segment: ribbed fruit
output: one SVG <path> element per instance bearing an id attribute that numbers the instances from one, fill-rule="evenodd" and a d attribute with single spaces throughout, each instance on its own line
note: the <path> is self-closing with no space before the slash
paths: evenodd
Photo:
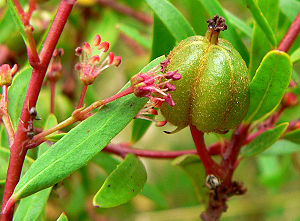
<path id="1" fill-rule="evenodd" d="M 214 43 L 206 37 L 198 36 L 192 36 L 182 41 L 172 50 L 168 56 L 170 63 L 165 72 L 178 70 L 182 77 L 179 81 L 173 82 L 177 89 L 171 93 L 173 99 L 176 105 L 172 107 L 166 104 L 161 105 L 161 112 L 167 120 L 181 129 L 191 124 L 197 127 L 197 129 L 203 132 L 212 132 L 223 133 L 234 128 L 240 123 L 247 113 L 249 104 L 249 78 L 246 64 L 240 55 L 228 41 L 221 39 L 215 39 Z"/>

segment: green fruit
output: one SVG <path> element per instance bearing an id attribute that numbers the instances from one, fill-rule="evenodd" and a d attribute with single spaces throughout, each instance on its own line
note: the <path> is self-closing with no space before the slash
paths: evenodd
<path id="1" fill-rule="evenodd" d="M 182 41 L 172 50 L 168 56 L 170 63 L 165 72 L 177 70 L 183 76 L 180 80 L 173 83 L 176 87 L 176 91 L 170 93 L 176 105 L 172 107 L 166 103 L 161 106 L 161 112 L 167 120 L 181 129 L 189 125 L 194 125 L 199 130 L 203 132 L 212 132 L 223 133 L 236 127 L 243 119 L 247 113 L 249 104 L 249 85 L 250 83 L 246 64 L 239 54 L 229 42 L 209 34 L 204 37 L 200 36 L 192 36 Z"/>

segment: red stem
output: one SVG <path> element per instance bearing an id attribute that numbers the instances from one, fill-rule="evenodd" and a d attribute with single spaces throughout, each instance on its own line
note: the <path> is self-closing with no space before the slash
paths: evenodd
<path id="1" fill-rule="evenodd" d="M 15 139 L 15 141 L 11 149 L 9 165 L 7 175 L 2 206 L 1 221 L 12 220 L 13 210 L 11 209 L 4 211 L 2 211 L 13 192 L 15 187 L 19 180 L 22 168 L 23 163 L 26 155 L 26 150 L 23 150 L 23 146 L 24 142 L 28 139 L 26 135 L 26 131 L 23 129 L 27 126 L 29 118 L 29 108 L 35 106 L 42 84 L 44 77 L 52 55 L 62 31 L 74 4 L 74 1 L 68 0 L 62 0 L 57 11 L 57 13 L 49 31 L 48 35 L 43 45 L 40 55 L 40 60 L 41 62 L 38 69 L 34 67 L 32 74 L 28 87 L 25 98 Z"/>
<path id="2" fill-rule="evenodd" d="M 277 49 L 281 51 L 288 52 L 288 51 L 292 45 L 298 34 L 300 30 L 300 11 L 297 16 L 289 28 L 282 40 L 281 40 Z"/>
<path id="3" fill-rule="evenodd" d="M 196 147 L 197 151 L 206 170 L 206 174 L 209 175 L 209 174 L 213 174 L 221 178 L 222 176 L 223 178 L 223 173 L 224 173 L 221 167 L 213 160 L 209 154 L 208 150 L 206 148 L 204 140 L 204 133 L 198 130 L 195 126 L 191 125 L 190 126 L 190 130 Z"/>
<path id="4" fill-rule="evenodd" d="M 97 2 L 101 5 L 105 7 L 109 7 L 120 13 L 131 16 L 132 17 L 148 25 L 151 25 L 153 22 L 151 17 L 147 16 L 140 12 L 137 12 L 130 8 L 119 4 L 113 0 L 97 0 Z"/>
<path id="5" fill-rule="evenodd" d="M 77 109 L 81 108 L 83 104 L 87 89 L 88 85 L 84 84 L 83 83 L 81 94 L 78 105 L 77 104 Z"/>
<path id="6" fill-rule="evenodd" d="M 55 104 L 55 88 L 56 82 L 54 81 L 50 81 L 50 94 L 51 92 L 50 99 L 50 113 L 54 114 Z"/>
<path id="7" fill-rule="evenodd" d="M 14 142 L 15 135 L 14 132 L 10 119 L 8 111 L 8 89 L 7 85 L 3 85 L 5 86 L 2 86 L 2 109 L 3 113 L 2 120 L 4 124 L 6 131 L 8 135 L 9 142 L 9 146 L 11 149 L 11 147 Z"/>
<path id="8" fill-rule="evenodd" d="M 141 157 L 151 158 L 164 159 L 172 159 L 182 155 L 189 154 L 197 154 L 197 150 L 191 150 L 171 151 L 157 151 L 141 149 L 137 149 L 126 146 L 128 145 L 116 144 L 108 144 L 103 150 L 103 151 L 116 154 L 121 156 L 123 157 L 127 155 L 125 154 L 132 153 Z"/>

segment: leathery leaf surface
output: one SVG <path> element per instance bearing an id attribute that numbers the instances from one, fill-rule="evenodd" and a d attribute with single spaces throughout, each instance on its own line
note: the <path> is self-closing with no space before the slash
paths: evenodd
<path id="1" fill-rule="evenodd" d="M 132 119 L 148 100 L 144 98 L 138 98 L 132 94 L 131 94 L 108 104 L 98 112 L 75 127 L 66 135 L 56 143 L 45 153 L 33 163 L 31 167 L 25 175 L 21 179 L 16 187 L 12 197 L 18 199 L 25 197 L 47 187 L 51 186 L 65 178 L 78 169 L 83 166 L 109 143 L 111 139 L 117 135 Z M 142 71 L 146 71 L 157 65 L 165 59 L 163 56 L 156 59 L 146 66 Z"/>

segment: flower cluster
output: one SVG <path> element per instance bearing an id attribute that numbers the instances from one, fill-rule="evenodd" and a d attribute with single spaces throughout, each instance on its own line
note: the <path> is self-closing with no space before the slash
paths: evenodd
<path id="1" fill-rule="evenodd" d="M 98 35 L 96 35 L 91 48 L 90 43 L 84 42 L 83 47 L 79 47 L 75 49 L 75 54 L 80 57 L 80 62 L 76 64 L 75 69 L 79 71 L 80 79 L 85 85 L 89 85 L 93 83 L 96 78 L 102 71 L 106 69 L 112 65 L 119 66 L 121 62 L 121 56 L 114 56 L 114 52 L 110 52 L 103 60 L 102 58 L 103 54 L 108 51 L 109 47 L 109 43 L 105 41 L 101 43 L 101 37 Z M 92 55 L 92 53 L 95 48 L 100 51 L 98 55 Z"/>
<path id="2" fill-rule="evenodd" d="M 149 100 L 143 109 L 139 112 L 135 118 L 144 119 L 152 121 L 156 123 L 156 126 L 164 126 L 168 121 L 157 121 L 153 119 L 153 115 L 158 115 L 156 108 L 158 108 L 165 102 L 171 106 L 176 105 L 171 96 L 168 92 L 176 90 L 175 85 L 171 84 L 170 81 L 175 81 L 181 79 L 181 74 L 179 74 L 177 70 L 173 71 L 166 72 L 166 68 L 169 63 L 169 59 L 162 62 L 157 66 L 153 68 L 149 71 L 145 73 L 140 73 L 132 77 L 130 81 L 133 88 L 134 94 L 138 97 L 145 97 L 149 98 Z"/>
<path id="3" fill-rule="evenodd" d="M 132 77 L 130 81 L 132 86 L 134 90 L 134 94 L 138 97 L 145 97 L 149 98 L 154 108 L 155 107 L 160 107 L 164 101 L 165 102 L 173 107 L 175 104 L 170 94 L 166 92 L 177 90 L 175 86 L 169 82 L 179 80 L 181 77 L 177 70 L 164 73 L 165 69 L 169 62 L 169 60 L 167 59 L 157 66 L 153 68 L 149 71 L 145 73 L 140 73 Z"/>
<path id="4" fill-rule="evenodd" d="M 19 67 L 15 64 L 11 69 L 10 65 L 6 64 L 4 64 L 0 66 L 0 85 L 1 87 L 5 85 L 8 86 L 10 86 L 12 82 L 12 78 L 15 73 L 17 72 L 18 68 Z"/>
<path id="5" fill-rule="evenodd" d="M 61 58 L 64 53 L 64 50 L 60 48 L 61 49 L 56 49 L 53 53 L 51 62 L 48 69 L 47 75 L 47 79 L 50 81 L 56 82 L 57 81 L 61 78 L 63 69 L 61 62 Z"/>

